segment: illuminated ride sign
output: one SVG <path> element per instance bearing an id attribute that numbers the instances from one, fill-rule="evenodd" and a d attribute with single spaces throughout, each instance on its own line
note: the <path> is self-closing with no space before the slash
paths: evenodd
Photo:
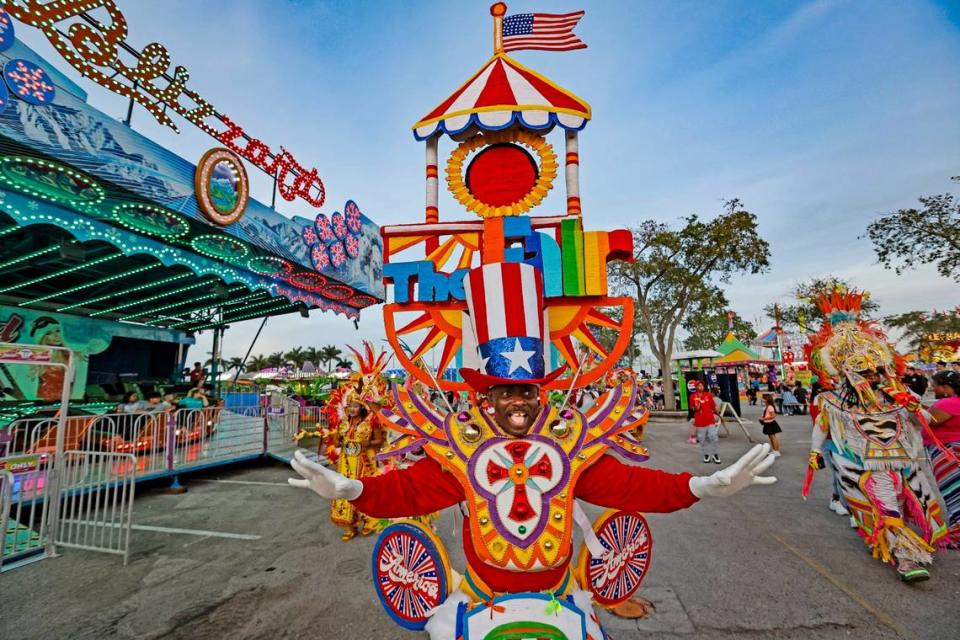
<path id="1" fill-rule="evenodd" d="M 236 155 L 227 149 L 220 148 L 207 151 L 198 164 L 195 173 L 195 193 L 200 210 L 209 221 L 221 226 L 227 226 L 239 220 L 242 216 L 249 198 L 249 185 L 247 175 L 242 163 Z"/>
<path id="2" fill-rule="evenodd" d="M 173 111 L 215 138 L 227 147 L 276 179 L 278 192 L 287 202 L 299 198 L 318 209 L 325 201 L 325 189 L 316 169 L 306 170 L 288 150 L 281 148 L 278 153 L 260 140 L 250 137 L 242 128 L 187 85 L 190 72 L 180 64 L 169 74 L 170 54 L 160 43 L 150 43 L 138 51 L 126 42 L 128 32 L 125 18 L 112 0 L 4 0 L 0 6 L 23 23 L 40 29 L 59 53 L 80 73 L 102 86 L 141 105 L 161 124 L 179 131 L 166 110 Z M 120 60 L 121 51 L 131 57 L 133 62 L 127 64 Z M 109 21 L 102 21 L 89 13 L 97 11 Z M 225 129 L 214 126 L 211 121 L 218 121 Z"/>

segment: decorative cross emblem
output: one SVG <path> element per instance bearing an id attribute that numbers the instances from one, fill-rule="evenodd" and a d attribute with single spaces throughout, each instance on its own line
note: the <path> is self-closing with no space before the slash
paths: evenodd
<path id="1" fill-rule="evenodd" d="M 549 457 L 537 447 L 526 441 L 514 441 L 503 447 L 510 456 L 506 458 L 502 453 L 498 453 L 499 463 L 492 459 L 488 460 L 486 468 L 487 480 L 492 486 L 507 478 L 499 492 L 514 488 L 514 494 L 508 517 L 517 522 L 523 522 L 534 516 L 535 512 L 531 505 L 527 496 L 527 485 L 540 494 L 543 490 L 537 483 L 536 478 L 542 478 L 549 482 L 553 475 L 553 466 Z"/>

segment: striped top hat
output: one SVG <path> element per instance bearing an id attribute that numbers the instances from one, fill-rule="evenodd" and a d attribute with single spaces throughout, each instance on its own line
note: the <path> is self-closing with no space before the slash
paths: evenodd
<path id="1" fill-rule="evenodd" d="M 532 265 L 520 263 L 491 263 L 473 269 L 465 276 L 464 285 L 469 313 L 480 365 L 479 369 L 461 369 L 460 373 L 466 382 L 477 391 L 486 392 L 490 387 L 503 384 L 543 384 L 557 378 L 566 366 L 545 374 L 544 299 L 542 274 Z M 472 330 L 465 326 L 464 331 Z"/>

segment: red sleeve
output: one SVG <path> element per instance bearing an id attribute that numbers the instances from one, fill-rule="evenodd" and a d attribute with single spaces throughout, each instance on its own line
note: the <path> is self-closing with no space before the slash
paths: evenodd
<path id="1" fill-rule="evenodd" d="M 690 473 L 673 474 L 657 470 L 623 464 L 609 455 L 603 455 L 600 460 L 584 472 L 578 481 L 575 490 L 576 497 L 595 505 L 626 510 L 659 513 L 670 512 L 686 508 L 698 501 L 689 489 Z"/>
<path id="2" fill-rule="evenodd" d="M 428 514 L 453 505 L 465 499 L 465 494 L 459 483 L 452 474 L 444 471 L 437 462 L 429 458 L 425 458 L 407 469 L 392 471 L 381 476 L 362 478 L 364 487 L 360 496 L 351 502 L 364 514 L 378 518 L 409 517 Z"/>

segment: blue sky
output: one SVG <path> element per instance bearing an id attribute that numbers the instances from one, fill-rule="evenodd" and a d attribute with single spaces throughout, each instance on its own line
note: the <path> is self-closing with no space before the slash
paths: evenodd
<path id="1" fill-rule="evenodd" d="M 586 228 L 611 229 L 649 218 L 670 222 L 690 213 L 714 216 L 726 198 L 738 197 L 759 217 L 761 232 L 771 243 L 772 269 L 767 275 L 737 279 L 727 291 L 735 309 L 748 319 L 758 318 L 763 305 L 785 295 L 793 283 L 814 275 L 836 274 L 872 291 L 886 313 L 959 304 L 958 285 L 925 268 L 899 277 L 877 265 L 869 242 L 858 238 L 870 220 L 887 211 L 914 204 L 918 195 L 950 191 L 949 176 L 960 174 L 960 9 L 955 3 L 833 0 L 814 2 L 620 2 L 509 2 L 509 12 L 587 10 L 576 31 L 590 48 L 569 53 L 517 52 L 514 57 L 592 103 L 593 120 L 581 135 L 581 188 Z M 449 94 L 487 59 L 491 51 L 490 2 L 315 2 L 304 0 L 170 0 L 149 2 L 117 0 L 128 21 L 129 43 L 139 47 L 156 40 L 167 46 L 174 62 L 190 69 L 192 87 L 270 146 L 286 145 L 303 163 L 318 167 L 328 191 L 326 213 L 354 198 L 369 217 L 382 224 L 419 221 L 423 210 L 423 148 L 413 139 L 409 126 Z M 270 321 L 254 352 L 383 337 L 379 311 L 365 312 L 359 332 L 341 318 L 323 314 Z M 215 141 L 184 122 L 179 135 L 163 130 L 139 110 L 133 126 L 188 158 L 198 159 Z M 82 79 L 94 105 L 121 118 L 126 102 Z M 228 334 L 225 356 L 243 355 L 257 324 L 236 324 Z M 18 24 L 18 36 L 51 60 L 60 60 L 37 31 Z M 441 189 L 441 218 L 471 218 Z M 563 209 L 559 187 L 534 214 L 556 213 Z M 269 202 L 269 183 L 253 169 L 253 196 Z M 302 203 L 282 203 L 279 209 L 288 215 L 311 215 Z M 452 145 L 441 143 L 441 161 Z"/>

